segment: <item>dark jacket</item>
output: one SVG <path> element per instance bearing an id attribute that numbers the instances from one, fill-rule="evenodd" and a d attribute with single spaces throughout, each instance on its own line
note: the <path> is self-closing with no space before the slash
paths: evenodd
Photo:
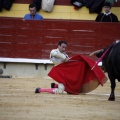
<path id="1" fill-rule="evenodd" d="M 102 13 L 97 16 L 95 21 L 98 22 L 118 22 L 118 19 L 116 15 L 112 13 L 108 15 L 106 15 L 103 13 Z"/>
<path id="2" fill-rule="evenodd" d="M 71 0 L 71 4 L 73 4 L 75 6 L 79 8 L 83 6 L 87 6 L 85 7 L 89 8 L 89 13 L 97 13 L 97 14 L 101 13 L 104 2 L 104 0 Z M 80 7 L 79 4 L 77 4 L 75 5 L 74 2 L 81 3 L 80 5 L 81 5 Z"/>

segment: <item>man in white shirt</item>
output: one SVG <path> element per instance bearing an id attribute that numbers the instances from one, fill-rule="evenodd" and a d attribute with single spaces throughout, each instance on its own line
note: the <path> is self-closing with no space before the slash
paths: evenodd
<path id="1" fill-rule="evenodd" d="M 57 65 L 63 62 L 68 62 L 69 60 L 69 58 L 65 51 L 66 51 L 66 49 L 68 45 L 66 41 L 59 41 L 58 46 L 58 48 L 57 49 L 53 49 L 50 54 L 50 60 L 55 64 L 53 65 Z M 63 84 L 62 83 L 54 84 L 56 83 L 51 83 L 51 88 L 36 88 L 35 93 L 46 92 L 47 92 L 55 94 L 57 93 L 62 94 L 64 92 L 65 88 Z"/>
<path id="2" fill-rule="evenodd" d="M 58 44 L 58 48 L 57 49 L 53 49 L 50 54 L 50 57 L 51 61 L 55 64 L 53 65 L 57 65 L 63 62 L 67 62 L 69 59 L 68 55 L 65 53 L 67 46 L 67 42 L 63 41 L 60 41 Z"/>

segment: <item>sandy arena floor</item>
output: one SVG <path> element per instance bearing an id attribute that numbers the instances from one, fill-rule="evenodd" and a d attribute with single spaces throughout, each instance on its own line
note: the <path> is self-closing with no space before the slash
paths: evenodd
<path id="1" fill-rule="evenodd" d="M 97 89 L 90 93 L 85 95 L 69 95 L 65 93 L 61 95 L 57 94 L 53 94 L 45 93 L 35 94 L 34 91 L 36 87 L 50 87 L 50 83 L 54 81 L 53 80 L 46 78 L 27 79 L 15 78 L 0 78 L 0 120 L 120 120 L 120 83 L 117 82 L 116 93 L 116 101 L 109 101 L 107 100 L 109 96 L 110 90 L 110 84 L 108 80 L 104 87 L 100 86 Z"/>

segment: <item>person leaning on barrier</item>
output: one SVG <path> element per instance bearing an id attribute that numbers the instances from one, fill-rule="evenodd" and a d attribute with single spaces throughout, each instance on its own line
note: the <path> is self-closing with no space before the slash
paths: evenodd
<path id="1" fill-rule="evenodd" d="M 36 5 L 35 4 L 31 4 L 30 3 L 29 8 L 30 13 L 25 15 L 24 18 L 26 20 L 43 20 L 43 16 L 37 13 L 36 12 Z"/>
<path id="2" fill-rule="evenodd" d="M 118 18 L 115 14 L 111 13 L 110 8 L 111 10 L 111 3 L 109 2 L 105 2 L 103 7 L 104 13 L 102 13 L 98 14 L 98 15 L 95 20 L 97 22 L 119 22 L 118 19 Z"/>

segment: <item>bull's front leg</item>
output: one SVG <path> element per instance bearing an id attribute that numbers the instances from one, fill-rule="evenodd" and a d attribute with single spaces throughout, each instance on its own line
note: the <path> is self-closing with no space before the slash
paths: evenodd
<path id="1" fill-rule="evenodd" d="M 109 75 L 108 73 L 109 80 L 110 78 L 111 87 L 111 91 L 110 95 L 108 99 L 110 101 L 115 101 L 115 89 L 116 85 L 115 78 L 112 74 Z"/>

